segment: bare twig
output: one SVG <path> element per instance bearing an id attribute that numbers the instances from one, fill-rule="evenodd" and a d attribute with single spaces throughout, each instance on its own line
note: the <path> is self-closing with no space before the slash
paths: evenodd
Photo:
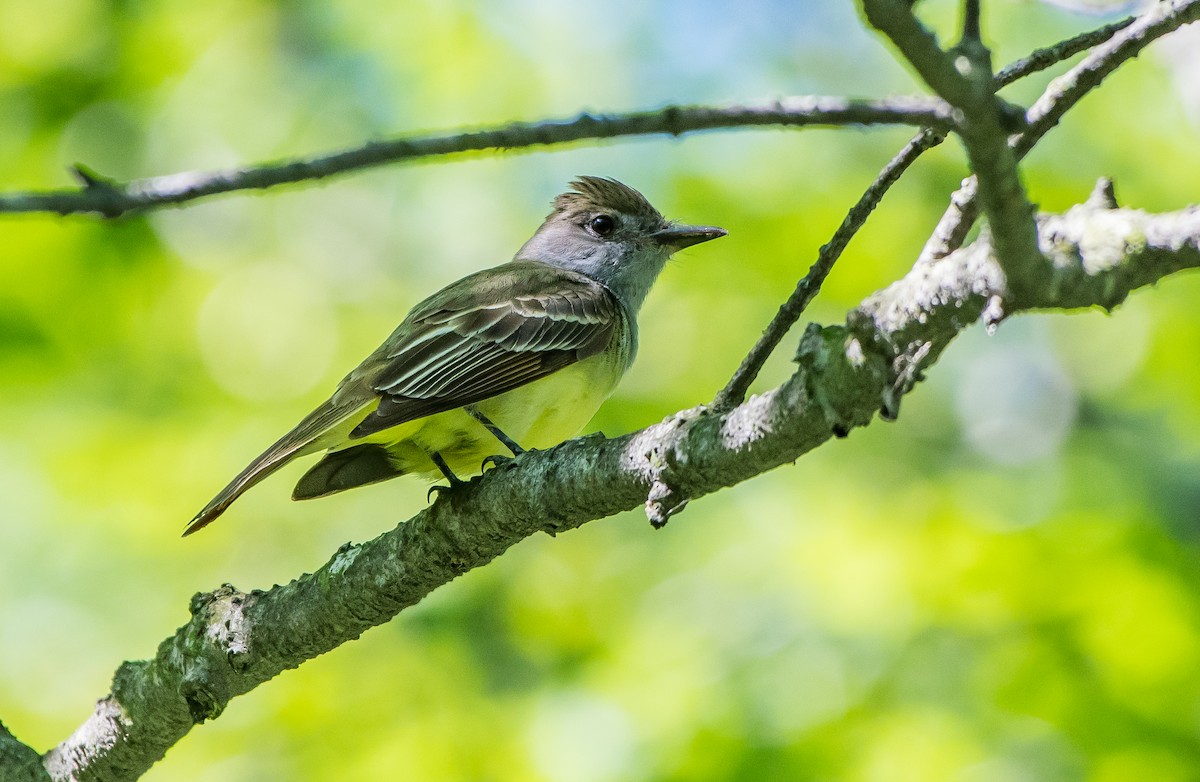
<path id="1" fill-rule="evenodd" d="M 961 41 L 981 44 L 981 26 L 980 19 L 981 13 L 980 0 L 964 0 L 964 8 Z"/>
<path id="2" fill-rule="evenodd" d="M 829 242 L 822 246 L 816 260 L 781 307 L 725 387 L 717 395 L 711 404 L 714 411 L 723 412 L 742 402 L 751 384 L 770 355 L 819 291 L 822 284 L 849 242 L 866 221 L 887 191 L 923 152 L 941 143 L 945 137 L 944 133 L 928 129 L 918 134 L 889 162 L 847 214 Z"/>
<path id="3" fill-rule="evenodd" d="M 968 80 L 958 71 L 954 59 L 942 50 L 934 34 L 917 20 L 909 3 L 898 0 L 861 0 L 864 14 L 871 25 L 888 37 L 925 82 L 939 95 L 956 107 L 970 106 L 978 99 Z"/>
<path id="4" fill-rule="evenodd" d="M 1051 129 L 1056 125 L 1065 113 L 1123 63 L 1137 56 L 1150 43 L 1184 25 L 1200 20 L 1200 0 L 1162 0 L 1153 5 L 1126 29 L 1106 43 L 1099 46 L 1075 67 L 1053 81 L 1028 111 L 1028 128 L 1019 135 L 1014 144 L 1017 155 L 1023 156 Z"/>
<path id="5" fill-rule="evenodd" d="M 976 321 L 1004 282 L 983 239 L 932 268 L 920 269 L 864 302 L 842 326 L 812 327 L 802 342 L 797 371 L 786 383 L 718 416 L 699 409 L 682 411 L 661 423 L 620 438 L 584 437 L 545 452 L 530 452 L 488 472 L 370 543 L 343 546 L 319 571 L 265 592 L 241 593 L 230 585 L 193 599 L 191 620 L 161 644 L 153 660 L 123 664 L 114 677 L 112 692 L 98 702 L 94 713 L 70 738 L 43 757 L 53 780 L 135 780 L 198 722 L 217 717 L 231 699 L 389 619 L 442 584 L 497 557 L 516 542 L 539 531 L 557 532 L 636 507 L 650 496 L 673 506 L 740 482 L 795 459 L 839 433 L 868 424 L 879 407 L 893 404 L 961 331 Z M 1112 306 L 1134 288 L 1152 283 L 1181 268 L 1200 267 L 1200 208 L 1159 215 L 1081 206 L 1062 216 L 1046 218 L 1041 227 L 1052 256 L 1045 261 L 1055 281 L 1027 307 Z"/>
<path id="6" fill-rule="evenodd" d="M 848 243 L 899 176 L 920 154 L 944 141 L 945 133 L 928 129 L 915 135 L 881 173 L 849 212 L 829 242 L 821 248 L 817 259 L 779 310 L 725 387 L 720 391 L 711 404 L 713 410 L 722 411 L 741 403 L 765 362 L 813 299 Z M 1001 70 L 996 77 L 997 85 L 1003 86 L 1062 61 L 1107 40 L 1134 21 L 1131 17 L 1035 51 Z M 930 242 L 941 241 L 935 233 Z"/>
<path id="7" fill-rule="evenodd" d="M 954 125 L 953 113 L 944 102 L 927 99 L 894 98 L 880 101 L 862 101 L 822 97 L 795 97 L 760 105 L 668 107 L 654 110 L 610 115 L 583 114 L 573 120 L 515 124 L 463 133 L 408 136 L 373 142 L 357 148 L 318 156 L 219 171 L 182 173 L 120 183 L 105 178 L 79 165 L 74 172 L 81 181 L 80 188 L 43 192 L 0 194 L 0 212 L 94 213 L 112 217 L 241 190 L 268 188 L 287 183 L 321 179 L 370 167 L 479 150 L 505 150 L 635 135 L 679 135 L 699 131 L 726 128 L 774 126 L 790 127 L 901 124 L 947 129 Z"/>
<path id="8" fill-rule="evenodd" d="M 1081 34 L 1049 46 L 1037 49 L 1025 57 L 1013 62 L 996 73 L 995 80 L 998 89 L 1035 72 L 1048 68 L 1082 52 L 1089 50 L 1109 40 L 1120 31 L 1128 27 L 1135 21 L 1136 17 L 1127 18 Z"/>

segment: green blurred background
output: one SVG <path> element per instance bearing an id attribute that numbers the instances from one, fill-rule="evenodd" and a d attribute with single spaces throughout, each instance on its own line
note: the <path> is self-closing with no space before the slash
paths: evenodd
<path id="1" fill-rule="evenodd" d="M 771 474 L 698 502 L 659 533 L 634 512 L 556 538 L 534 537 L 383 627 L 256 690 L 174 747 L 146 780 L 563 780 L 1182 780 L 1200 775 L 1200 279 L 1186 273 L 1133 296 L 1118 312 L 1020 317 L 990 338 L 977 328 L 956 343 L 891 424 L 877 423 Z M 867 183 L 909 134 L 891 130 L 717 132 L 676 140 L 629 140 L 396 167 L 261 194 L 238 195 L 116 222 L 36 216 L 0 218 L 0 719 L 39 750 L 64 739 L 88 714 L 121 660 L 144 658 L 185 618 L 188 596 L 224 583 L 263 589 L 321 565 L 342 541 L 369 539 L 424 507 L 424 485 L 402 480 L 304 505 L 286 500 L 301 464 L 250 492 L 215 527 L 183 542 L 180 528 L 247 460 L 305 413 L 423 297 L 454 278 L 509 258 L 574 174 L 612 175 L 641 189 L 669 216 L 728 227 L 728 239 L 680 255 L 646 304 L 640 360 L 592 426 L 619 435 L 712 397 Z M 0 0 L 0 186 L 7 190 L 67 185 L 75 161 L 120 178 L 211 168 L 343 147 L 386 134 L 682 103 L 717 103 L 808 93 L 876 96 L 919 89 L 845 2 L 402 2 Z M 1027 161 L 1031 197 L 1051 211 L 1084 199 L 1097 175 L 1113 175 L 1124 204 L 1161 211 L 1200 201 L 1194 39 L 1133 61 L 1067 118 Z M 850 248 L 809 315 L 829 323 L 907 270 L 964 170 L 960 149 L 950 143 L 920 161 Z M 1105 20 L 1034 3 L 988 3 L 987 29 L 999 64 Z M 794 334 L 756 385 L 765 390 L 787 377 Z M 953 6 L 930 0 L 925 16 L 949 35 Z M 1027 103 L 1051 77 L 1046 74 L 1007 93 Z"/>

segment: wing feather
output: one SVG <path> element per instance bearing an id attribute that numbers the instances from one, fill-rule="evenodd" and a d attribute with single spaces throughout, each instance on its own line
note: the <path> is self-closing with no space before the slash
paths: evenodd
<path id="1" fill-rule="evenodd" d="M 568 365 L 601 352 L 631 326 L 620 304 L 606 287 L 582 275 L 537 262 L 515 262 L 468 277 L 421 304 L 368 362 L 370 377 L 364 378 L 381 398 L 377 409 L 352 431 L 351 438 L 360 438 L 411 420 L 487 399 L 548 375 Z"/>

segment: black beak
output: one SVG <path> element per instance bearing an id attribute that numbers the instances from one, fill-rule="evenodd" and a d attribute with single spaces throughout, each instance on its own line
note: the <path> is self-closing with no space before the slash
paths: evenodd
<path id="1" fill-rule="evenodd" d="M 675 251 L 727 235 L 727 231 L 721 228 L 712 226 L 696 226 L 679 224 L 666 227 L 650 235 L 651 239 L 659 244 L 667 246 Z"/>

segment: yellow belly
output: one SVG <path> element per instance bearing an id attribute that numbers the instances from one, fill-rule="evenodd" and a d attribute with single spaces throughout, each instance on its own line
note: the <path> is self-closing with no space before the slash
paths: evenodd
<path id="1" fill-rule="evenodd" d="M 623 363 L 603 353 L 558 371 L 547 377 L 478 403 L 477 408 L 502 431 L 524 449 L 544 449 L 557 444 L 579 433 L 614 389 L 624 369 Z M 481 424 L 460 408 L 409 422 L 358 440 L 353 443 L 376 442 L 386 446 L 396 467 L 403 472 L 419 475 L 430 480 L 443 480 L 442 473 L 431 460 L 430 453 L 437 452 L 457 476 L 468 476 L 479 472 L 484 458 L 491 455 L 508 455 L 507 449 Z"/>

